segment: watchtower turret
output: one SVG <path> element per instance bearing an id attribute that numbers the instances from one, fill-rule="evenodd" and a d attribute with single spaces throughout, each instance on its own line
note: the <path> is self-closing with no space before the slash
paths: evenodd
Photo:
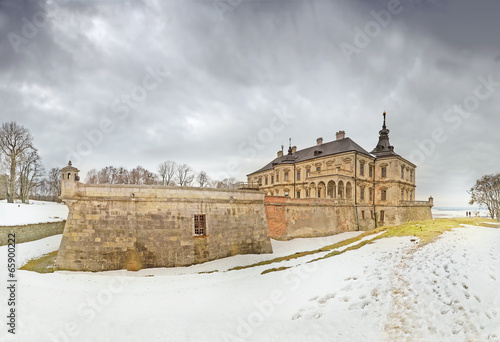
<path id="1" fill-rule="evenodd" d="M 61 170 L 61 175 L 62 179 L 61 186 L 61 197 L 70 197 L 74 196 L 76 192 L 77 184 L 79 182 L 80 178 L 78 174 L 80 170 L 72 166 L 71 160 L 68 165 Z"/>

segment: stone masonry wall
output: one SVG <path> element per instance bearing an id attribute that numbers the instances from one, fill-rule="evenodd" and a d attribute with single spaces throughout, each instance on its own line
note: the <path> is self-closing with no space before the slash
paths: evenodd
<path id="1" fill-rule="evenodd" d="M 137 270 L 143 268 L 185 266 L 239 254 L 272 252 L 264 208 L 264 194 L 252 191 L 233 191 L 229 190 L 171 187 L 119 185 L 88 185 L 77 183 L 76 194 L 62 197 L 70 209 L 56 263 L 56 268 L 70 270 L 97 271 L 122 269 Z M 194 236 L 194 218 L 195 214 L 206 214 L 207 236 Z"/>
<path id="2" fill-rule="evenodd" d="M 59 222 L 53 222 L 34 224 L 11 226 L 0 226 L 0 246 L 7 245 L 8 237 L 9 233 L 16 233 L 16 243 L 20 243 L 33 241 L 41 239 L 47 237 L 63 233 L 66 221 L 61 221 Z"/>
<path id="3" fill-rule="evenodd" d="M 276 196 L 265 196 L 265 207 L 270 236 L 274 239 L 281 240 L 289 240 L 295 238 L 306 238 L 332 235 L 348 231 L 354 231 L 359 230 L 363 231 L 375 229 L 375 218 L 379 219 L 377 226 L 385 226 L 398 225 L 405 222 L 420 220 L 432 219 L 431 204 L 409 204 L 402 206 L 378 206 L 360 205 L 356 206 L 338 200 L 310 198 L 304 199 L 298 199 Z M 384 213 L 384 222 L 380 221 L 380 213 L 383 209 Z"/>

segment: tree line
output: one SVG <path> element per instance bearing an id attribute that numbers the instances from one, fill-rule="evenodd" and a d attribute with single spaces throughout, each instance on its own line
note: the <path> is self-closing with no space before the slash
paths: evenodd
<path id="1" fill-rule="evenodd" d="M 7 199 L 7 203 L 13 203 L 15 199 L 20 199 L 24 203 L 28 203 L 30 199 L 57 201 L 61 193 L 61 183 L 60 168 L 52 168 L 46 172 L 39 154 L 33 143 L 33 137 L 27 128 L 14 122 L 2 123 L 0 130 L 0 199 Z M 205 171 L 195 172 L 189 165 L 177 163 L 173 161 L 165 161 L 158 165 L 156 173 L 139 166 L 129 170 L 123 167 L 107 166 L 99 170 L 93 169 L 86 174 L 85 182 L 89 184 L 138 184 L 176 186 L 195 186 L 228 189 L 233 189 L 237 182 L 235 178 L 227 178 L 220 180 L 211 179 Z"/>
<path id="2" fill-rule="evenodd" d="M 85 179 L 85 183 L 90 184 L 137 184 L 154 185 L 177 186 L 194 186 L 212 188 L 233 189 L 237 183 L 236 179 L 232 177 L 219 180 L 211 179 L 205 171 L 195 172 L 190 165 L 177 163 L 173 161 L 164 161 L 158 165 L 156 173 L 146 169 L 140 165 L 130 170 L 123 167 L 106 166 L 99 170 L 93 169 L 87 172 Z"/>

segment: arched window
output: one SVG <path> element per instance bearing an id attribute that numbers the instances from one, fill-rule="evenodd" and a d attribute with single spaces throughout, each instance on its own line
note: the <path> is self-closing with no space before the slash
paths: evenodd
<path id="1" fill-rule="evenodd" d="M 347 199 L 351 199 L 352 197 L 352 187 L 350 182 L 347 182 L 346 185 L 346 197 Z"/>
<path id="2" fill-rule="evenodd" d="M 327 196 L 330 198 L 336 198 L 336 185 L 334 181 L 333 180 L 328 182 L 327 192 Z"/>
<path id="3" fill-rule="evenodd" d="M 345 198 L 344 197 L 344 186 L 343 181 L 339 181 L 338 186 L 338 197 L 341 199 Z"/>

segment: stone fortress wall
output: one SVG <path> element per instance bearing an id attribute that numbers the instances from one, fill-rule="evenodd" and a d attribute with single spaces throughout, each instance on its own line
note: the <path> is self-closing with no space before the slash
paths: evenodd
<path id="1" fill-rule="evenodd" d="M 78 182 L 78 170 L 70 165 L 62 170 L 63 181 L 61 198 L 68 205 L 69 213 L 56 262 L 57 269 L 80 271 L 98 271 L 124 269 L 137 270 L 145 268 L 162 267 L 185 266 L 239 254 L 255 254 L 272 252 L 264 207 L 264 194 L 254 191 L 136 185 L 89 185 Z M 206 225 L 206 233 L 201 235 L 194 233 L 194 215 L 205 215 Z"/>
<path id="2" fill-rule="evenodd" d="M 277 240 L 288 240 L 296 238 L 305 238 L 327 236 L 349 231 L 365 231 L 375 229 L 376 227 L 398 225 L 406 222 L 413 221 L 432 219 L 431 208 L 433 204 L 432 198 L 427 201 L 412 201 L 402 202 L 397 205 L 355 205 L 348 201 L 319 198 L 311 198 L 299 199 L 281 196 L 265 196 L 265 207 L 270 236 Z M 381 213 L 383 210 L 383 218 Z"/>

